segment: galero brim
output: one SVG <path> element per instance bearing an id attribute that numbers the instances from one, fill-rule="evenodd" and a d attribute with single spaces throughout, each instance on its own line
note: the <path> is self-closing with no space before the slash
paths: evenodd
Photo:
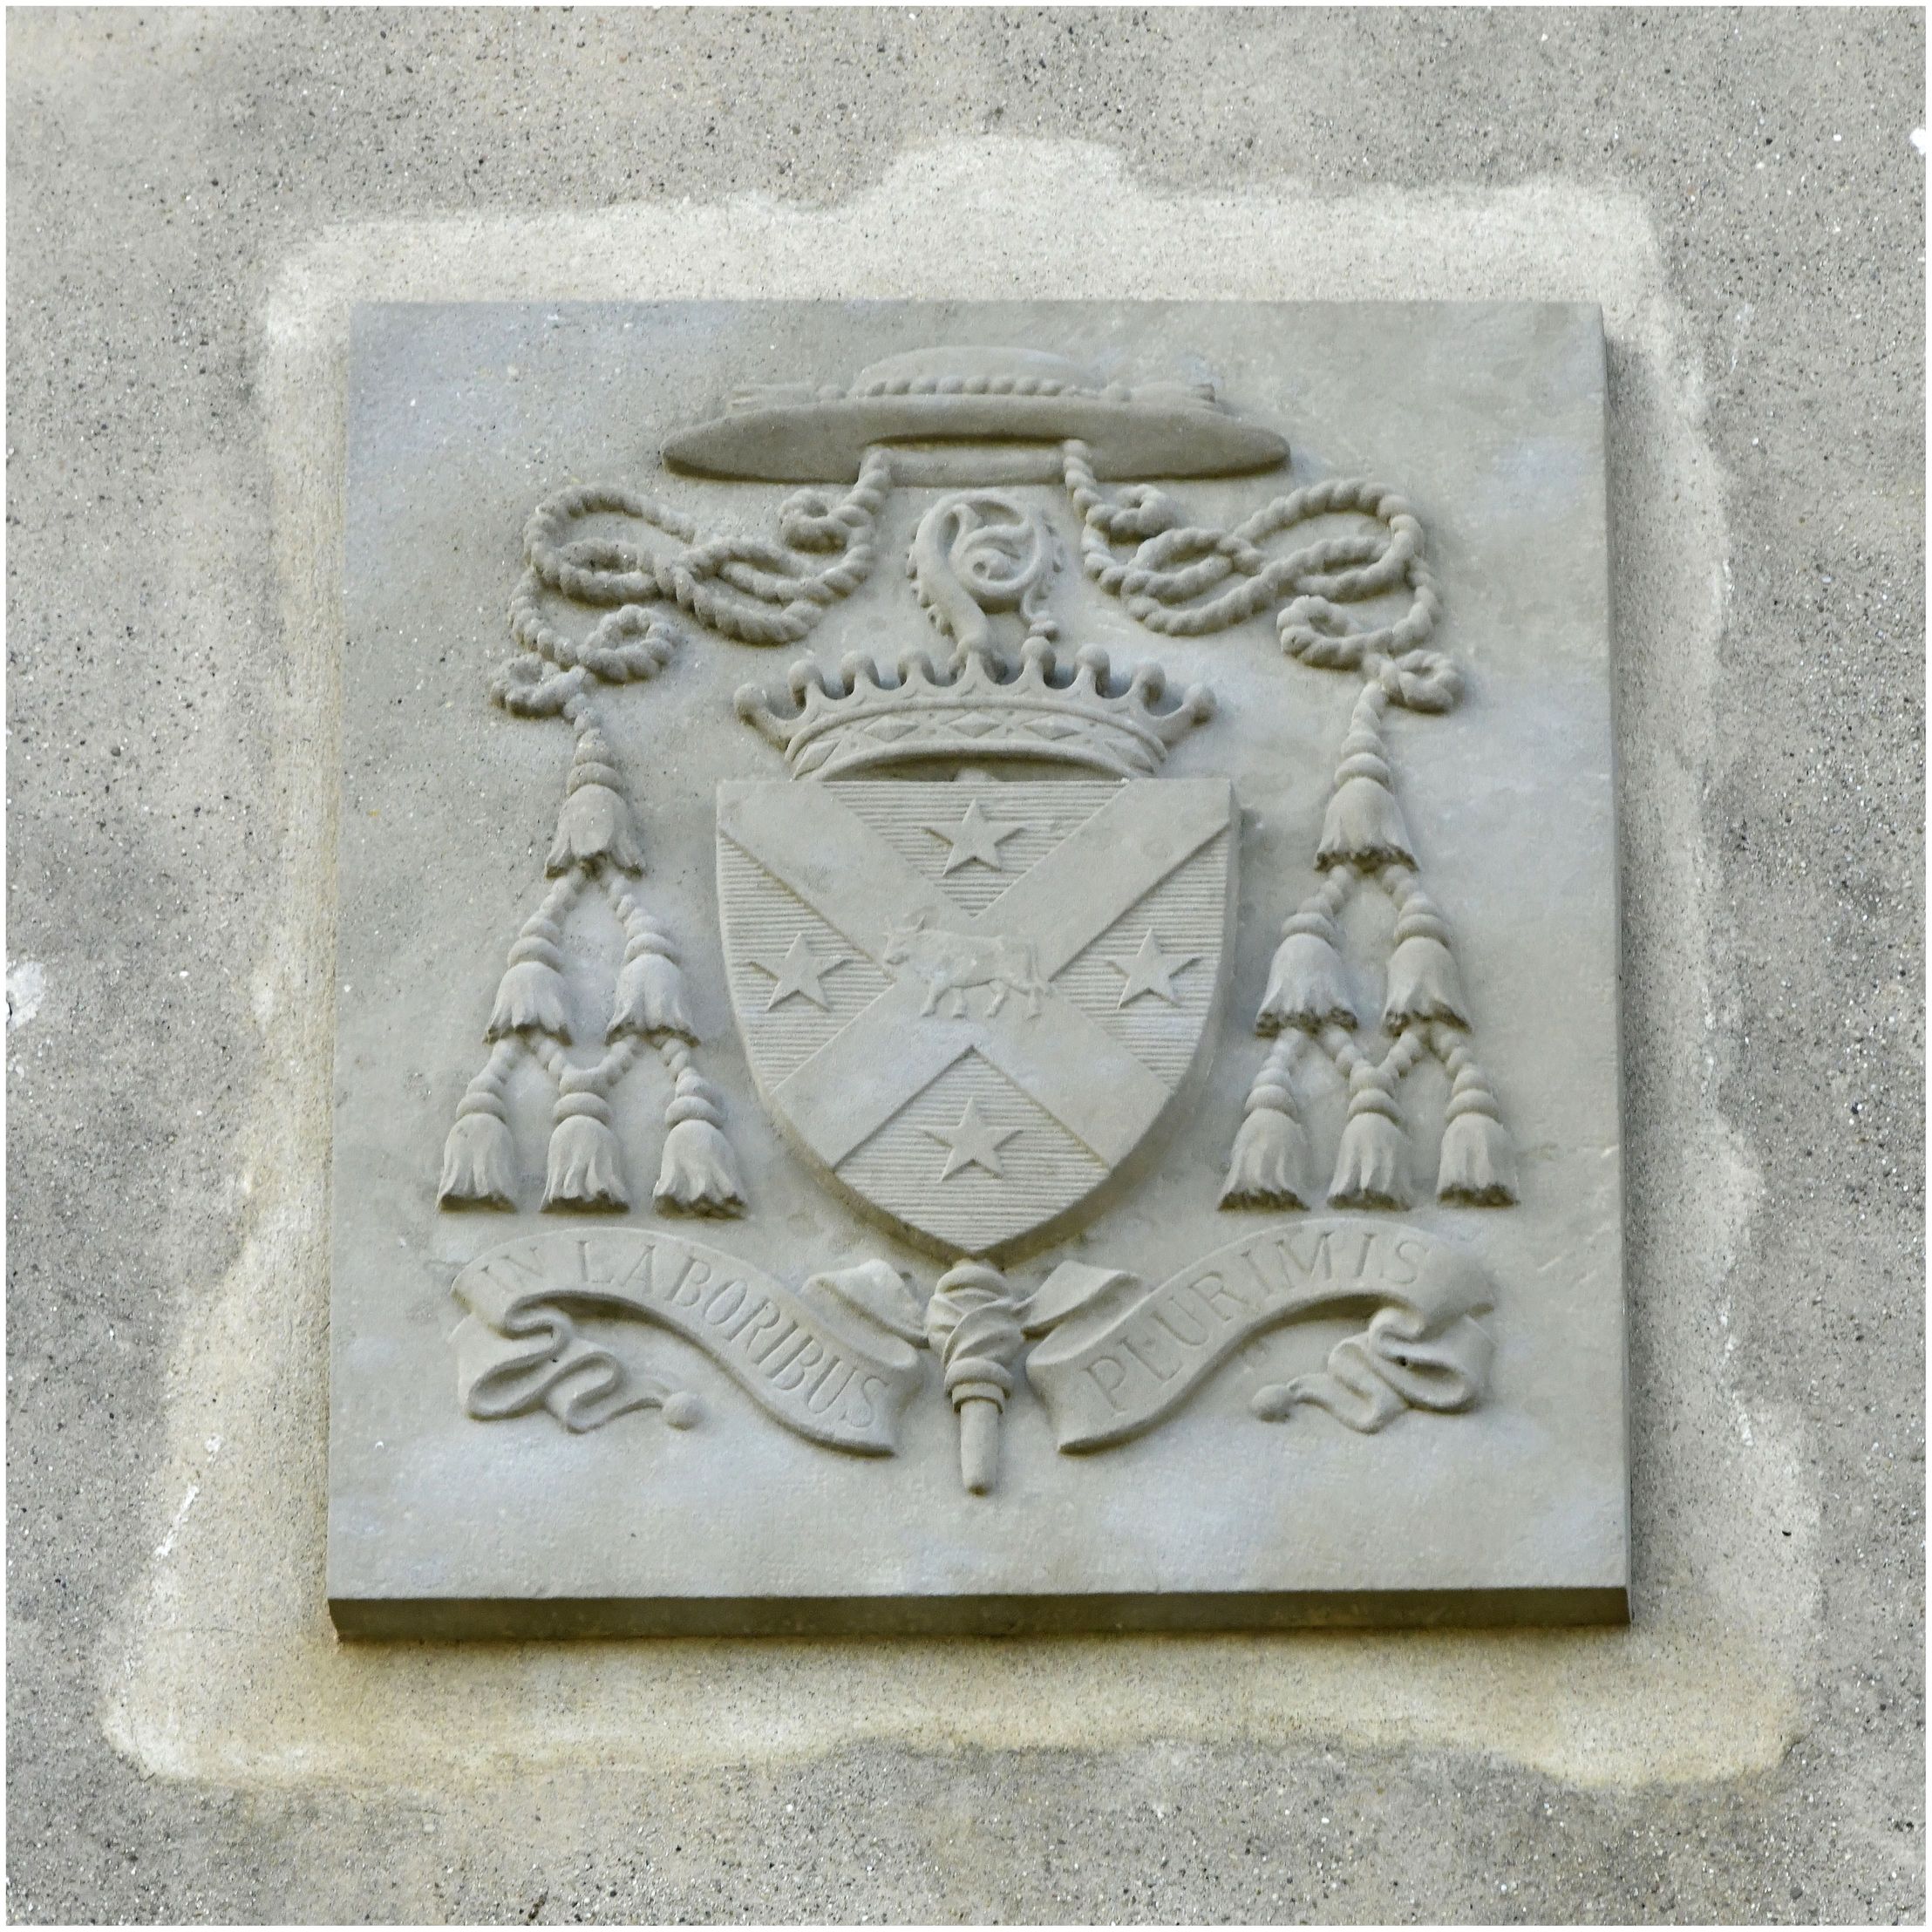
<path id="1" fill-rule="evenodd" d="M 1242 474 L 1275 467 L 1288 459 L 1289 446 L 1279 434 L 1206 406 L 1071 395 L 1035 396 L 947 394 L 862 397 L 753 406 L 673 434 L 662 447 L 666 463 L 689 474 L 724 480 L 834 483 L 855 480 L 865 451 L 881 445 L 893 451 L 895 476 L 908 483 L 965 484 L 1057 481 L 1063 473 L 1058 446 L 1075 438 L 1085 445 L 1095 477 L 1113 481 Z"/>

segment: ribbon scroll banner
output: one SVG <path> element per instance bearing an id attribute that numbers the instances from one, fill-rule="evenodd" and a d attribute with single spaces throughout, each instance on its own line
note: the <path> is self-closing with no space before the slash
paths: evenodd
<path id="1" fill-rule="evenodd" d="M 892 1453 L 901 1410 L 923 1381 L 923 1364 L 914 1345 L 921 1314 L 898 1272 L 878 1262 L 813 1277 L 792 1289 L 745 1262 L 681 1237 L 643 1228 L 540 1235 L 493 1249 L 461 1270 L 452 1290 L 469 1313 L 455 1333 L 459 1396 L 468 1415 L 488 1420 L 546 1407 L 573 1432 L 595 1427 L 625 1410 L 663 1400 L 668 1391 L 652 1378 L 634 1377 L 611 1350 L 578 1334 L 572 1312 L 637 1317 L 674 1332 L 705 1353 L 781 1424 L 813 1441 L 860 1453 Z"/>
<path id="2" fill-rule="evenodd" d="M 1492 1344 L 1475 1318 L 1493 1305 L 1488 1282 L 1469 1257 L 1441 1240 L 1411 1228 L 1346 1216 L 1273 1225 L 1212 1253 L 1154 1288 L 1126 1275 L 1074 1262 L 1056 1269 L 1022 1313 L 1027 1333 L 1045 1335 L 1027 1360 L 1027 1378 L 1051 1415 L 1061 1451 L 1095 1450 L 1140 1434 L 1173 1412 L 1247 1340 L 1269 1328 L 1304 1317 L 1361 1316 L 1366 1327 L 1336 1344 L 1323 1371 L 1297 1378 L 1279 1391 L 1279 1414 L 1302 1401 L 1321 1405 L 1353 1429 L 1371 1432 L 1409 1406 L 1446 1411 L 1470 1407 L 1484 1386 Z"/>

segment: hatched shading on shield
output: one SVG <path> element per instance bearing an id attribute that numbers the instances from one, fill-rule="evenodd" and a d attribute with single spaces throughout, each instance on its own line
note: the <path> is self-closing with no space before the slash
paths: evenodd
<path id="1" fill-rule="evenodd" d="M 734 1015 L 763 1099 L 793 1144 L 835 1187 L 924 1245 L 947 1254 L 1003 1255 L 1078 1214 L 1156 1130 L 1187 1084 L 1220 1003 L 1234 908 L 1233 801 L 1227 779 L 1003 779 L 975 773 L 954 779 L 729 782 L 718 790 L 718 885 L 724 951 Z"/>

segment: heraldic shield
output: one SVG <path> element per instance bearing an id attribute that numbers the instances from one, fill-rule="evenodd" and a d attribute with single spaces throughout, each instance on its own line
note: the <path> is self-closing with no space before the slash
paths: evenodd
<path id="1" fill-rule="evenodd" d="M 1235 908 L 1234 804 L 1226 779 L 1002 778 L 972 766 L 942 778 L 728 782 L 718 790 L 718 882 L 724 955 L 736 1020 L 763 1099 L 794 1146 L 834 1186 L 925 1246 L 952 1255 L 1006 1255 L 1073 1218 L 1130 1161 L 1187 1086 L 1221 1002 Z"/>

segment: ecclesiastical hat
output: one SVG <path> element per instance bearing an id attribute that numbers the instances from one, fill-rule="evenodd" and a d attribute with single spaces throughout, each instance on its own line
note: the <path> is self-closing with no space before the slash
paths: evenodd
<path id="1" fill-rule="evenodd" d="M 1272 431 L 1239 420 L 1218 405 L 1212 387 L 1169 382 L 1102 384 L 1066 358 L 1031 350 L 943 346 L 895 356 L 866 369 L 845 389 L 802 384 L 763 386 L 740 391 L 723 415 L 670 436 L 663 444 L 663 458 L 676 469 L 711 478 L 830 483 L 854 480 L 866 450 L 881 445 L 892 450 L 895 477 L 906 483 L 956 485 L 1058 481 L 1063 473 L 1058 446 L 1077 439 L 1096 478 L 1107 480 L 1240 474 L 1275 467 L 1289 458 L 1287 441 Z"/>

